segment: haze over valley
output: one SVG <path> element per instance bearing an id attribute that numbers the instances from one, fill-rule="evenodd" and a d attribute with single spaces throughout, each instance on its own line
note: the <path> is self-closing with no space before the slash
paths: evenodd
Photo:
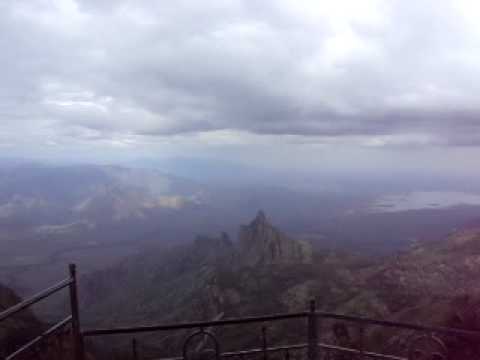
<path id="1" fill-rule="evenodd" d="M 276 184 L 270 179 L 271 185 L 244 183 L 230 185 L 212 184 L 177 176 L 157 168 L 143 168 L 114 165 L 56 165 L 41 163 L 4 164 L 0 175 L 1 201 L 0 205 L 1 243 L 1 281 L 23 295 L 31 294 L 58 279 L 68 263 L 77 263 L 82 274 L 108 267 L 125 257 L 137 254 L 152 246 L 165 248 L 190 242 L 198 235 L 210 236 L 222 232 L 234 235 L 239 224 L 248 221 L 257 210 L 262 209 L 283 229 L 296 238 L 311 242 L 316 249 L 345 251 L 370 256 L 384 255 L 407 249 L 417 242 L 439 239 L 478 218 L 480 207 L 476 193 L 456 192 L 449 188 L 442 192 L 436 187 L 431 190 L 411 191 L 406 187 L 402 193 L 398 188 L 365 191 L 341 184 L 341 177 L 336 185 L 318 178 L 319 190 L 315 191 L 292 182 L 282 186 L 282 178 Z"/>

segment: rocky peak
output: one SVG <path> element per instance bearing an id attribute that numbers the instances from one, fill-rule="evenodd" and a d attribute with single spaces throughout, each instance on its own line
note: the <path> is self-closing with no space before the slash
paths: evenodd
<path id="1" fill-rule="evenodd" d="M 258 226 L 261 226 L 267 224 L 267 219 L 265 214 L 263 210 L 259 210 L 255 218 L 252 222 L 252 224 L 254 224 Z"/>
<path id="2" fill-rule="evenodd" d="M 264 212 L 260 210 L 254 220 L 248 225 L 241 226 L 239 237 L 239 250 L 241 261 L 244 265 L 251 266 L 269 264 L 283 264 L 306 263 L 311 262 L 311 256 L 312 250 L 310 244 L 292 239 L 280 231 L 270 224 Z"/>

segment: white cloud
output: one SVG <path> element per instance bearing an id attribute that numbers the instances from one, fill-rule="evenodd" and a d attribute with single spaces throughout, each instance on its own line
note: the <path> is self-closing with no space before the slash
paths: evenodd
<path id="1" fill-rule="evenodd" d="M 60 147 L 66 152 L 81 149 L 123 148 L 142 154 L 161 151 L 169 153 L 192 151 L 201 154 L 228 147 L 238 154 L 243 146 L 245 155 L 253 153 L 248 148 L 285 147 L 302 153 L 301 147 L 333 148 L 343 146 L 378 149 L 409 147 L 475 146 L 480 145 L 477 94 L 480 89 L 480 32 L 477 22 L 480 9 L 476 1 L 337 1 L 292 0 L 249 2 L 239 0 L 177 1 L 171 3 L 150 1 L 35 0 L 3 2 L 0 6 L 0 47 L 4 50 L 0 62 L 0 140 L 23 148 L 17 151 L 35 154 L 42 145 Z"/>

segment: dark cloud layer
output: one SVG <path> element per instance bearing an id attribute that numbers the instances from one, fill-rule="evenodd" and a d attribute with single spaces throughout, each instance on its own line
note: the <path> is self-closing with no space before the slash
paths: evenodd
<path id="1" fill-rule="evenodd" d="M 46 144 L 50 145 L 84 143 L 130 145 L 160 138 L 208 133 L 207 142 L 237 143 L 259 134 L 267 141 L 274 135 L 305 137 L 301 142 L 355 141 L 362 146 L 476 146 L 480 144 L 479 125 L 480 106 L 477 100 L 480 86 L 480 28 L 477 24 L 480 8 L 474 1 L 319 1 L 269 0 L 260 2 L 233 0 L 179 1 L 48 0 L 8 1 L 0 3 L 0 77 L 0 146 L 9 147 Z"/>

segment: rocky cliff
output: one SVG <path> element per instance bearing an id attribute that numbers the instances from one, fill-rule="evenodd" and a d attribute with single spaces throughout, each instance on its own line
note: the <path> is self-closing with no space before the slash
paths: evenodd
<path id="1" fill-rule="evenodd" d="M 424 324 L 470 328 L 480 328 L 480 319 L 468 314 L 476 313 L 480 301 L 478 281 L 480 270 L 480 229 L 465 229 L 435 243 L 419 244 L 401 254 L 380 259 L 365 259 L 350 254 L 330 252 L 313 252 L 310 246 L 294 240 L 273 227 L 262 211 L 249 225 L 241 227 L 238 242 L 233 242 L 224 234 L 218 238 L 198 237 L 192 244 L 161 251 L 153 250 L 126 260 L 121 264 L 83 280 L 81 292 L 84 308 L 83 317 L 89 323 L 106 326 L 142 324 L 218 318 L 304 310 L 309 299 L 314 298 L 322 310 L 376 318 L 409 322 L 413 320 Z M 377 351 L 387 344 L 392 353 L 401 353 L 403 339 L 389 332 L 384 333 L 378 328 L 370 333 Z M 255 345 L 256 338 L 243 333 L 238 335 L 232 329 L 224 343 L 241 347 L 251 342 Z M 173 353 L 182 338 L 177 341 L 170 339 L 166 344 L 159 339 L 147 340 L 159 347 L 154 355 Z M 277 335 L 285 338 L 295 333 L 287 329 L 277 329 Z M 461 354 L 451 359 L 470 359 Z"/>
<path id="2" fill-rule="evenodd" d="M 153 249 L 125 260 L 109 269 L 81 279 L 80 297 L 82 305 L 82 322 L 102 327 L 217 319 L 304 310 L 309 299 L 315 297 L 328 308 L 355 295 L 355 276 L 364 266 L 362 261 L 354 256 L 331 253 L 314 254 L 310 246 L 297 241 L 282 233 L 269 223 L 261 211 L 250 224 L 241 228 L 238 241 L 231 241 L 226 234 L 216 237 L 199 236 L 192 243 L 167 249 Z M 183 340 L 183 336 L 169 337 L 164 334 L 154 335 L 141 339 L 143 345 L 151 348 L 151 357 L 174 355 Z M 222 333 L 226 345 L 239 347 L 258 346 L 255 332 L 247 332 L 243 329 L 230 328 Z M 292 332 L 290 336 L 297 336 L 300 332 Z M 283 330 L 275 330 L 280 337 Z"/>
<path id="3" fill-rule="evenodd" d="M 295 240 L 289 237 L 274 227 L 268 222 L 265 213 L 260 210 L 254 220 L 248 225 L 241 226 L 239 234 L 238 244 L 239 248 L 240 258 L 244 265 L 251 266 L 273 264 L 304 264 L 311 263 L 312 259 L 312 249 L 310 244 L 305 242 Z"/>
<path id="4" fill-rule="evenodd" d="M 168 249 L 152 249 L 122 262 L 111 268 L 83 279 L 82 302 L 86 310 L 86 318 L 105 323 L 120 323 L 145 320 L 154 318 L 172 321 L 187 319 L 207 319 L 216 316 L 220 313 L 237 314 L 246 314 L 250 311 L 258 312 L 254 305 L 249 303 L 249 299 L 264 293 L 264 304 L 280 306 L 265 300 L 275 291 L 277 302 L 284 298 L 281 295 L 286 286 L 292 286 L 312 276 L 312 250 L 310 245 L 290 238 L 275 228 L 268 222 L 264 213 L 260 211 L 256 217 L 249 225 L 241 227 L 238 242 L 233 242 L 225 232 L 218 237 L 198 236 L 191 244 L 173 247 Z M 136 295 L 126 298 L 123 289 L 129 289 L 128 293 Z M 292 299 L 287 296 L 285 301 L 289 303 L 287 308 L 291 307 Z"/>

